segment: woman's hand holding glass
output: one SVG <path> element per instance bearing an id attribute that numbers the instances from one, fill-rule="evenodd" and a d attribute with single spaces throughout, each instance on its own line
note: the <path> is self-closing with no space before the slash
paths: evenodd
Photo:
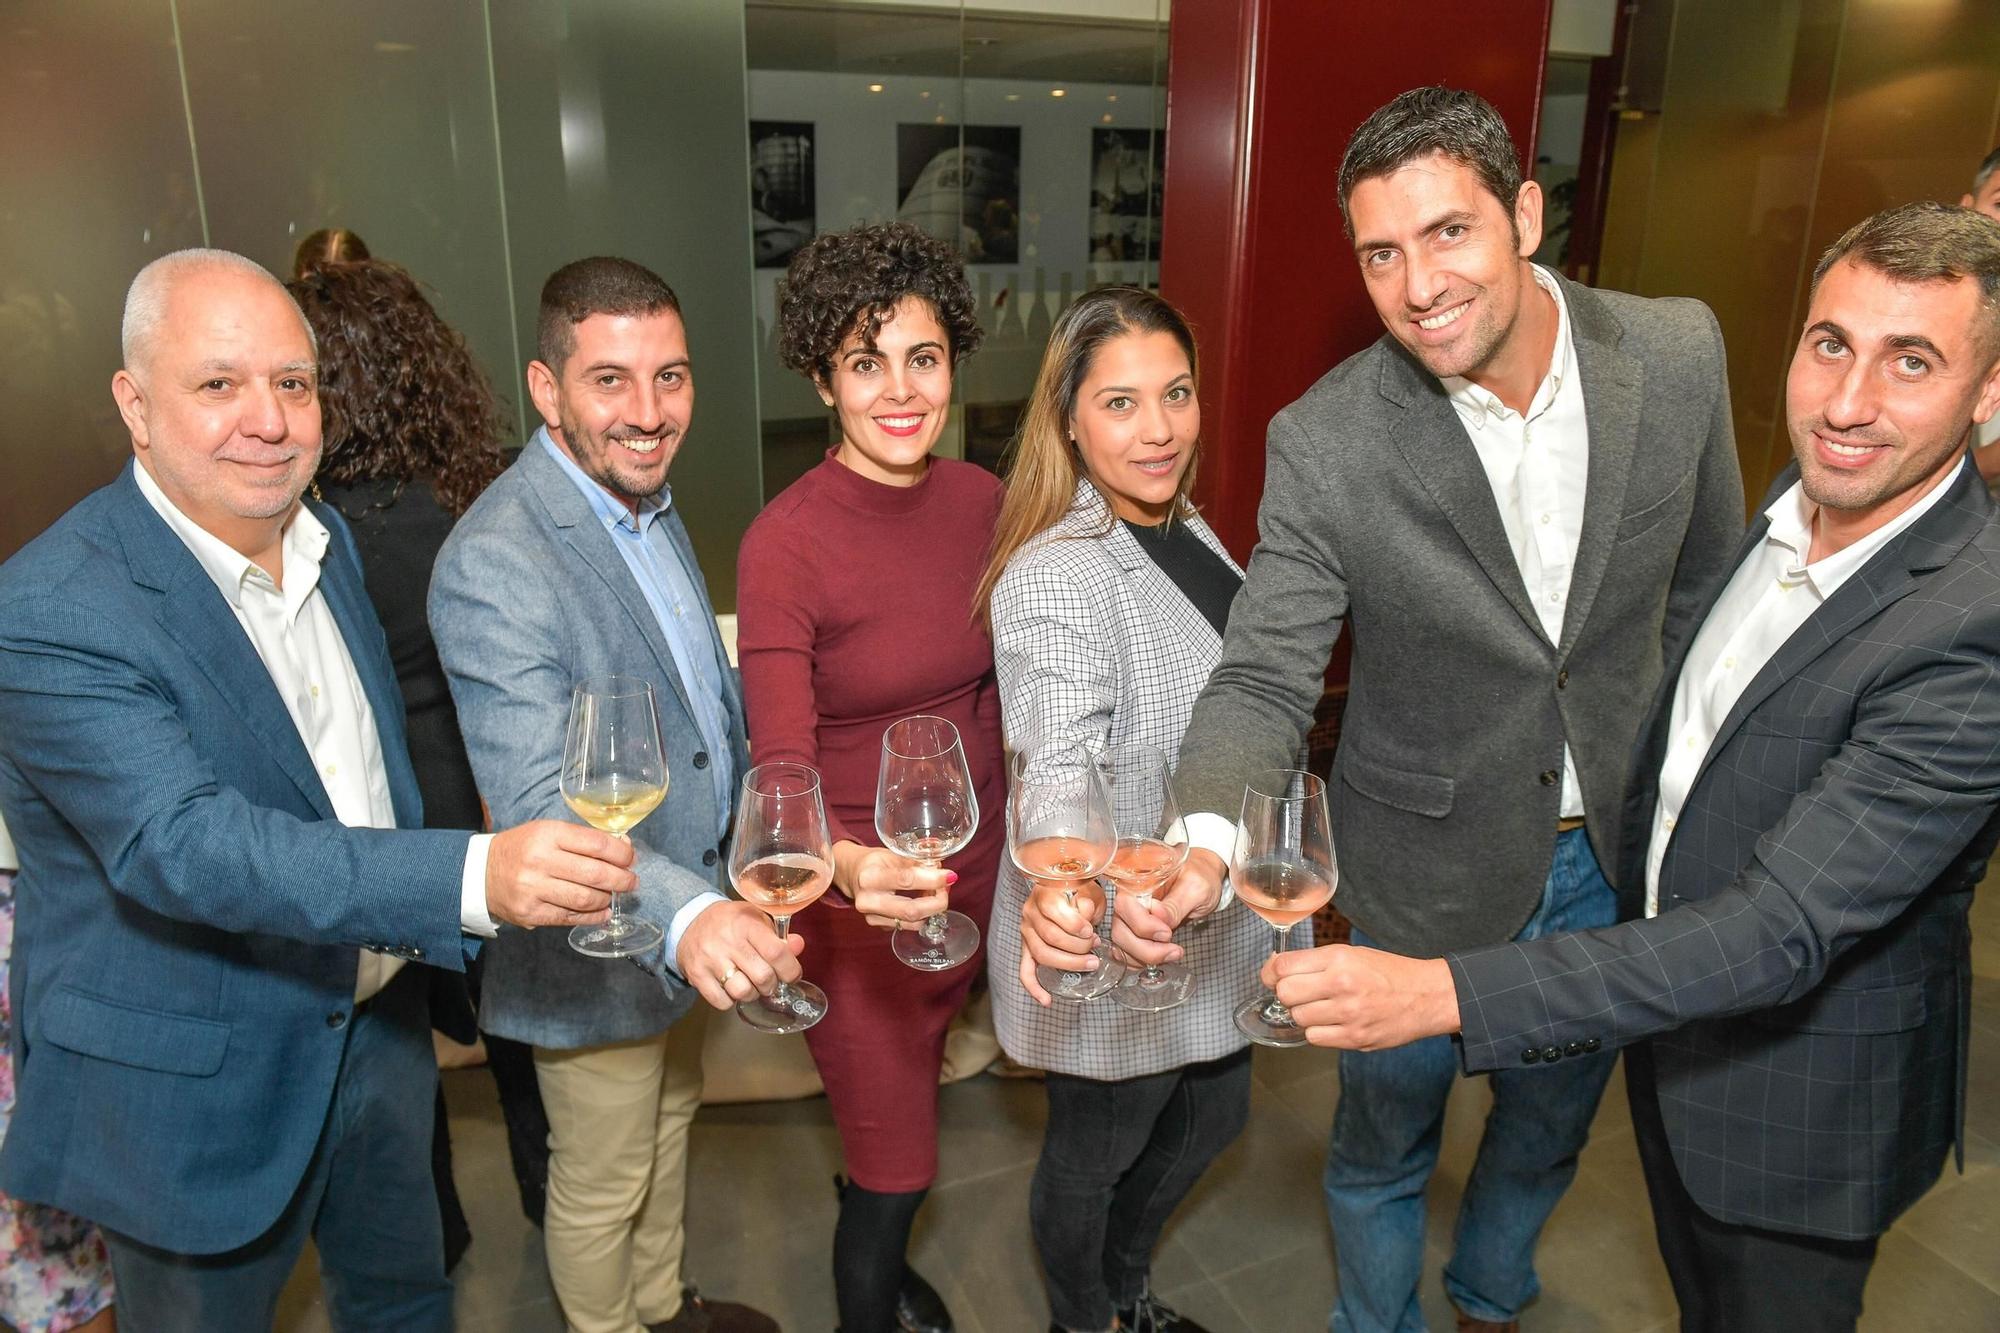
<path id="1" fill-rule="evenodd" d="M 918 926 L 948 909 L 948 888 L 957 881 L 957 873 L 931 863 L 911 860 L 882 847 L 866 847 L 852 840 L 843 840 L 834 846 L 834 885 L 871 926 L 892 930 Z"/>
<path id="2" fill-rule="evenodd" d="M 1035 883 L 1023 910 L 1024 984 L 1042 1004 L 1054 997 L 1078 1003 L 1095 999 L 1117 984 L 1124 971 L 1095 935 L 1094 923 L 1103 916 L 1104 896 L 1094 879 L 1111 860 L 1117 842 L 1108 793 L 1088 751 L 1079 746 L 1055 744 L 1025 748 L 1014 755 L 1008 802 L 1008 844 L 1013 863 Z M 1028 976 L 1036 942 L 1056 960 L 1075 960 L 1074 964 L 1042 963 Z M 1053 923 L 1058 947 L 1066 939 L 1082 949 L 1053 948 L 1042 933 Z M 1087 942 L 1074 929 L 1083 919 L 1094 924 Z M 1053 891 L 1060 903 L 1050 903 L 1044 891 Z M 1070 909 L 1057 916 L 1058 906 Z"/>
<path id="3" fill-rule="evenodd" d="M 1031 889 L 1022 911 L 1023 958 L 1019 970 L 1024 989 L 1045 1007 L 1054 999 L 1040 978 L 1048 972 L 1060 975 L 1093 973 L 1101 966 L 1098 951 L 1102 946 L 1095 929 L 1104 912 L 1105 898 L 1094 884 L 1035 879 L 1030 881 Z"/>

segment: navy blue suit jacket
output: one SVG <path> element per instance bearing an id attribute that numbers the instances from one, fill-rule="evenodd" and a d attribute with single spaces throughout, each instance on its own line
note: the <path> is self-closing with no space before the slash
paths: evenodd
<path id="1" fill-rule="evenodd" d="M 0 1159 L 0 1189 L 51 1204 L 165 1250 L 213 1254 L 250 1242 L 275 1221 L 303 1177 L 328 1112 L 351 1017 L 360 946 L 371 946 L 449 967 L 462 967 L 459 896 L 467 832 L 421 830 L 421 804 L 405 746 L 402 706 L 380 626 L 367 601 L 352 539 L 337 513 L 314 506 L 333 534 L 319 582 L 374 711 L 400 831 L 355 829 L 340 824 L 274 684 L 227 603 L 190 552 L 145 500 L 129 467 L 0 567 L 0 806 L 21 854 L 12 990 L 18 1101 Z"/>

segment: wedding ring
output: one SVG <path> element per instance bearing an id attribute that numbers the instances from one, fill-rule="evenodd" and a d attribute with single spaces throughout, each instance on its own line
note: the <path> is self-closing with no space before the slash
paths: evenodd
<path id="1" fill-rule="evenodd" d="M 732 963 L 724 974 L 720 978 L 719 984 L 725 988 L 736 975 L 738 970 L 734 964 Z"/>

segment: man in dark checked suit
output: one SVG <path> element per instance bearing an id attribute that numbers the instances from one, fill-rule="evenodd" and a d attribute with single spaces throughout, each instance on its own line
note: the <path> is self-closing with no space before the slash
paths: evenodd
<path id="1" fill-rule="evenodd" d="M 2000 830 L 2000 528 L 1965 449 L 1968 425 L 2000 412 L 2000 228 L 1968 210 L 1916 203 L 1878 214 L 1849 231 L 1823 257 L 1786 391 L 1795 465 L 1781 475 L 1688 648 L 1657 697 L 1638 755 L 1624 863 L 1624 925 L 1418 961 L 1339 946 L 1287 957 L 1274 969 L 1280 994 L 1317 1044 L 1374 1049 L 1437 1033 L 1460 1032 L 1466 1071 L 1563 1068 L 1576 1055 L 1626 1046 L 1632 1108 L 1662 1250 L 1689 1330 L 1852 1329 L 1880 1233 L 1932 1184 L 1962 1131 L 1970 973 L 1968 907 Z"/>
<path id="2" fill-rule="evenodd" d="M 1599 866 L 1612 867 L 1631 749 L 1655 682 L 1733 550 L 1744 518 L 1719 329 L 1704 305 L 1585 289 L 1529 262 L 1541 236 L 1541 199 L 1496 111 L 1473 93 L 1426 87 L 1404 94 L 1369 116 L 1347 145 L 1338 185 L 1363 280 L 1387 332 L 1273 418 L 1256 546 L 1217 668 L 1193 711 L 1175 780 L 1195 851 L 1152 922 L 1135 901 L 1116 906 L 1115 942 L 1144 961 L 1177 953 L 1168 928 L 1215 906 L 1247 778 L 1290 765 L 1319 698 L 1328 654 L 1344 623 L 1354 628 L 1349 698 L 1329 798 L 1343 907 L 1361 938 L 1412 957 L 1613 923 L 1617 899 Z M 1324 1180 L 1340 1275 L 1333 1333 L 1421 1333 L 1425 1200 L 1459 1060 L 1444 1038 L 1406 1050 L 1344 1054 Z M 1532 1255 L 1543 1224 L 1570 1182 L 1613 1059 L 1573 1060 L 1548 1078 L 1500 1077 L 1443 1277 L 1464 1329 L 1507 1329 L 1538 1290 Z"/>

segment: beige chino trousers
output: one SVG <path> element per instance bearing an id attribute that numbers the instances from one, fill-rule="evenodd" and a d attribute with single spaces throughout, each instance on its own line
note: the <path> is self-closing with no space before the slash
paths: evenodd
<path id="1" fill-rule="evenodd" d="M 572 1050 L 534 1049 L 537 1075 L 550 1126 L 550 1153 L 544 1233 L 549 1274 L 571 1333 L 642 1333 L 643 1326 L 671 1320 L 681 1307 L 688 1140 L 702 1092 L 701 1056 L 706 1007 L 699 1003 L 664 1034 L 636 1041 Z"/>

